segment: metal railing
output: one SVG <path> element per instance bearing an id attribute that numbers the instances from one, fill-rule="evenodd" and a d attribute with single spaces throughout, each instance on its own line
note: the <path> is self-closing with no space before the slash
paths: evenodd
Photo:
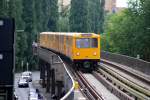
<path id="1" fill-rule="evenodd" d="M 75 82 L 69 71 L 64 63 L 63 64 L 63 65 L 66 71 L 70 78 L 72 82 L 72 87 L 70 89 L 60 100 L 71 100 L 72 99 L 73 100 L 74 98 L 72 96 L 73 91 L 74 93 Z M 58 56 L 61 61 L 62 62 L 63 62 L 61 58 Z"/>

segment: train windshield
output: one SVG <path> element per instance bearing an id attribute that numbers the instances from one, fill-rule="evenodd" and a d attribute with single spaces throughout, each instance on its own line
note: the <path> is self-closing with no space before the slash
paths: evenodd
<path id="1" fill-rule="evenodd" d="M 76 39 L 76 47 L 79 48 L 97 48 L 98 46 L 98 42 L 97 38 L 79 38 L 81 39 Z"/>

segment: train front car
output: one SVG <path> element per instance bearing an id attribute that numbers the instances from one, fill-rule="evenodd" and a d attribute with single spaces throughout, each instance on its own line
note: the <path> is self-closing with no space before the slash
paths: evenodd
<path id="1" fill-rule="evenodd" d="M 90 70 L 88 71 L 94 70 L 97 65 L 97 64 L 100 60 L 100 35 L 99 35 L 92 33 L 82 33 L 80 34 L 76 34 L 74 40 L 73 56 L 73 60 L 76 67 L 79 67 L 85 70 Z"/>

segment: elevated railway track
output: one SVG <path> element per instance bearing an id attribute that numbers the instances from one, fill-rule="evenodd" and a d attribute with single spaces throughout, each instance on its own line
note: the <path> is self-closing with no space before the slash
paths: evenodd
<path id="1" fill-rule="evenodd" d="M 78 70 L 75 68 L 70 64 L 67 63 L 69 62 L 65 62 L 65 63 L 70 71 L 72 72 L 72 74 L 78 83 L 79 84 L 79 88 L 82 93 L 86 98 L 88 100 L 104 100 L 104 99 L 101 94 L 96 91 L 93 87 L 87 80 L 84 75 L 84 73 L 82 71 Z"/>
<path id="2" fill-rule="evenodd" d="M 138 71 L 134 70 L 131 68 L 127 66 L 125 66 L 121 64 L 113 62 L 103 59 L 101 59 L 101 62 L 107 65 L 112 66 L 112 67 L 117 69 L 135 78 L 139 80 L 140 80 L 146 84 L 150 85 L 150 76 L 146 74 L 144 74 Z"/>
<path id="3" fill-rule="evenodd" d="M 101 82 L 110 92 L 114 94 L 121 100 L 150 100 L 150 77 L 147 75 L 139 73 L 139 72 L 126 67 L 124 65 L 118 64 L 117 63 L 102 59 L 101 58 L 101 62 L 99 66 L 97 66 L 97 69 L 91 73 L 88 74 L 90 74 L 97 79 L 97 81 Z M 72 74 L 77 82 L 78 80 L 80 90 L 83 94 L 88 100 L 108 100 L 104 98 L 101 93 L 97 91 L 95 87 L 89 82 L 89 78 L 88 80 L 86 76 L 85 78 L 85 73 L 84 73 L 80 70 L 75 69 L 70 63 L 66 62 L 67 67 L 72 73 Z M 40 51 L 41 49 L 40 47 L 38 51 L 39 52 L 38 54 L 46 60 L 50 58 L 46 58 L 47 54 L 41 52 L 44 52 L 44 50 Z M 99 88 L 99 86 L 96 87 Z"/>
<path id="4" fill-rule="evenodd" d="M 127 71 L 127 69 L 120 68 L 119 65 L 112 65 L 112 67 L 110 62 L 110 65 L 108 60 L 105 64 L 104 59 L 100 65 L 101 66 L 98 66 L 97 70 L 92 72 L 91 74 L 99 81 L 104 84 L 107 88 L 121 100 L 150 100 L 150 89 L 149 80 L 145 78 L 144 74 L 143 76 L 133 72 L 129 71 Z M 99 98 L 99 100 L 105 100 L 102 95 L 97 92 L 96 91 L 88 81 L 84 75 L 85 74 L 81 71 L 72 71 L 77 73 L 74 74 L 76 74 L 75 77 L 77 78 L 82 91 L 86 96 L 86 97 L 90 98 L 90 100 L 94 98 L 96 100 Z M 118 66 L 117 67 L 113 67 L 116 66 Z M 118 69 L 116 68 L 118 67 Z"/>
<path id="5" fill-rule="evenodd" d="M 142 100 L 150 100 L 150 87 L 149 80 L 145 78 L 145 77 L 141 75 L 141 77 L 139 74 L 129 71 L 126 69 L 122 67 L 121 68 L 119 63 L 119 65 L 115 65 L 109 62 L 110 61 L 102 60 L 102 63 L 101 63 L 99 68 L 98 68 L 97 72 L 101 74 L 101 76 L 105 77 L 105 79 L 115 86 L 121 91 L 124 93 L 125 93 L 129 96 L 135 99 Z"/>

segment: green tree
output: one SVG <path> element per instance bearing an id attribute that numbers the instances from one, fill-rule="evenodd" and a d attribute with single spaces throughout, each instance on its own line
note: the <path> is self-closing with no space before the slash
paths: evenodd
<path id="1" fill-rule="evenodd" d="M 58 3 L 58 0 L 49 0 L 49 16 L 48 23 L 48 27 L 50 31 L 58 31 L 57 28 L 57 22 L 59 17 L 58 16 L 58 5 L 57 7 Z"/>
<path id="2" fill-rule="evenodd" d="M 63 6 L 63 1 L 61 5 L 60 4 L 59 18 L 58 22 L 58 26 L 57 26 L 59 31 L 62 32 L 68 32 L 69 30 L 69 17 L 70 5 L 66 6 Z"/>
<path id="3" fill-rule="evenodd" d="M 96 4 L 97 6 L 96 1 L 98 0 L 89 0 L 88 3 L 88 16 L 89 20 L 90 30 L 91 32 L 95 32 L 95 34 L 97 29 L 96 28 L 96 23 L 98 23 L 99 21 L 96 22 L 97 18 L 96 20 L 96 12 L 97 14 L 96 9 Z M 101 0 L 99 0 L 99 1 L 100 1 Z M 100 6 L 100 3 L 99 4 Z"/>
<path id="4" fill-rule="evenodd" d="M 141 31 L 140 32 L 142 33 L 139 33 L 138 38 L 140 42 L 141 46 L 140 44 L 140 50 L 142 51 L 142 55 L 141 55 L 143 59 L 145 59 L 149 61 L 150 61 L 150 55 L 149 57 L 150 53 L 150 41 L 149 43 L 150 39 L 150 17 L 149 19 L 150 13 L 150 1 L 148 0 L 139 0 L 141 1 L 140 4 L 141 8 L 138 9 L 140 9 L 139 12 L 138 12 L 141 17 L 140 17 L 142 21 L 143 22 L 139 23 L 141 27 Z"/>
<path id="5" fill-rule="evenodd" d="M 14 13 L 15 14 L 14 10 L 15 12 L 14 8 L 15 10 L 15 1 L 13 0 L 0 0 L 0 17 L 15 17 Z"/>
<path id="6" fill-rule="evenodd" d="M 110 33 L 110 44 L 111 42 L 113 47 L 114 52 L 116 52 L 127 55 L 136 57 L 139 54 L 142 59 L 150 61 L 150 55 L 149 57 L 150 51 L 150 41 L 149 43 L 150 37 L 150 29 L 149 31 L 150 24 L 150 20 L 149 18 L 150 14 L 149 9 L 150 11 L 149 5 L 150 7 L 150 1 L 148 0 L 137 0 L 133 1 L 131 0 L 129 6 L 129 8 L 123 11 L 116 14 L 113 14 L 106 23 L 107 23 L 106 26 L 105 31 L 106 33 Z"/>
<path id="7" fill-rule="evenodd" d="M 43 18 L 42 11 L 42 4 L 43 0 L 35 0 L 34 7 L 34 11 L 35 11 L 34 15 L 35 13 L 34 18 L 35 23 L 34 23 L 36 31 L 36 33 L 38 33 L 42 31 L 43 30 L 42 23 L 43 19 L 42 16 Z"/>
<path id="8" fill-rule="evenodd" d="M 8 16 L 11 17 L 15 18 L 16 14 L 15 16 L 15 8 L 16 8 L 15 4 L 15 0 L 9 0 L 7 5 L 8 7 L 7 6 L 8 10 L 7 13 L 8 11 Z M 6 0 L 6 1 L 7 1 L 8 0 Z"/>
<path id="9" fill-rule="evenodd" d="M 69 30 L 69 21 L 68 16 L 63 17 L 59 18 L 58 25 L 59 31 L 62 32 L 68 32 Z"/>
<path id="10" fill-rule="evenodd" d="M 15 5 L 14 9 L 15 15 L 16 32 L 15 31 L 16 37 L 16 69 L 17 71 L 21 70 L 21 65 L 22 67 L 21 63 L 24 61 L 25 63 L 26 59 L 26 55 L 25 52 L 27 48 L 27 40 L 26 42 L 27 37 L 25 33 L 24 32 L 24 24 L 21 16 L 22 14 L 22 1 L 20 0 L 15 0 Z"/>
<path id="11" fill-rule="evenodd" d="M 27 42 L 26 39 L 27 39 L 26 34 L 23 33 L 25 32 L 16 32 L 16 71 L 19 71 L 23 69 L 20 67 L 25 67 L 26 61 L 27 61 L 26 58 Z M 24 64 L 23 66 L 21 65 Z"/>
<path id="12" fill-rule="evenodd" d="M 100 4 L 100 8 L 99 7 L 99 0 L 97 0 L 97 6 L 95 7 L 99 8 L 98 10 L 97 8 L 97 12 L 101 12 L 98 14 L 101 14 L 96 16 L 98 16 L 97 20 L 98 18 L 99 22 L 97 26 L 97 33 L 100 33 L 98 32 L 103 33 L 104 31 L 104 14 L 105 16 L 104 10 L 105 4 L 105 0 L 101 0 Z"/>
<path id="13" fill-rule="evenodd" d="M 88 15 L 90 26 L 91 32 L 98 33 L 102 33 L 103 31 L 104 16 L 104 10 L 105 0 L 89 0 L 88 3 L 88 8 L 89 12 L 88 10 Z"/>
<path id="14" fill-rule="evenodd" d="M 47 28 L 49 16 L 49 0 L 42 0 L 41 3 L 41 9 L 42 7 L 41 11 L 42 17 L 41 16 L 42 20 L 41 23 L 42 21 L 41 28 L 42 26 L 42 31 L 48 31 L 48 26 Z"/>
<path id="15" fill-rule="evenodd" d="M 32 44 L 34 40 L 35 42 L 35 38 L 34 27 L 35 29 L 34 24 L 34 14 L 33 10 L 34 12 L 33 6 L 34 8 L 34 0 L 24 0 L 22 1 L 23 7 L 23 9 L 22 18 L 24 22 L 24 31 L 27 37 L 26 42 L 27 40 L 27 49 L 25 50 L 26 58 L 27 61 L 25 62 L 28 62 L 30 67 L 32 69 L 31 67 L 35 67 L 35 60 L 33 59 L 32 52 Z"/>
<path id="16" fill-rule="evenodd" d="M 7 7 L 8 3 L 7 4 L 6 0 L 0 0 L 0 17 L 6 17 L 8 13 Z"/>
<path id="17" fill-rule="evenodd" d="M 134 28 L 135 24 L 136 26 L 136 22 L 135 18 L 132 17 L 127 14 L 128 12 L 128 10 L 123 11 L 125 12 L 121 12 L 117 14 L 114 14 L 111 18 L 110 16 L 110 21 L 108 22 L 107 29 L 106 33 L 110 33 L 110 37 L 112 42 L 115 49 L 113 49 L 117 51 L 115 52 L 118 52 L 122 54 L 135 56 L 133 52 L 135 52 L 135 38 L 134 38 L 136 34 L 135 35 L 136 31 Z"/>
<path id="18" fill-rule="evenodd" d="M 75 32 L 89 32 L 90 30 L 89 22 L 88 17 L 88 1 L 86 0 L 71 0 L 71 4 L 70 15 L 69 19 L 70 31 Z"/>

